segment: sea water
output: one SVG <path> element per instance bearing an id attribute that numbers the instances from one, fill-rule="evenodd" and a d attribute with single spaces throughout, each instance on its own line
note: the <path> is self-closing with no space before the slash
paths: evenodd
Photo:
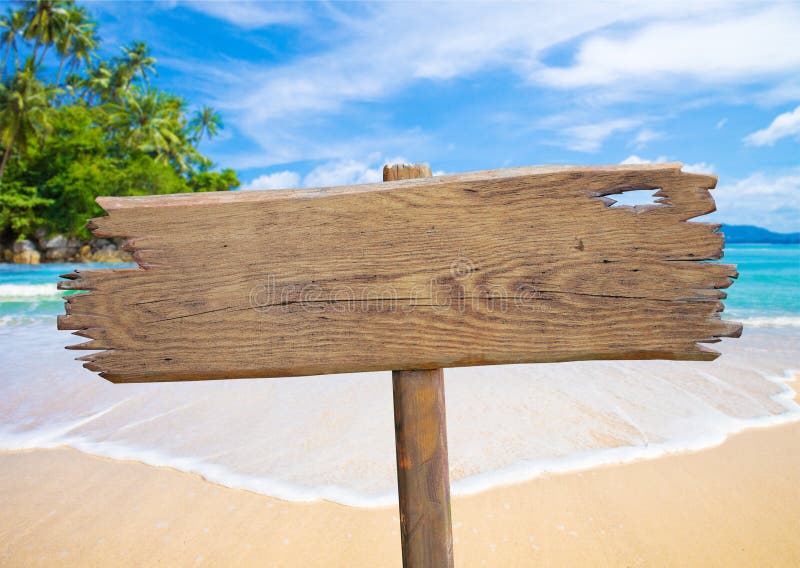
<path id="1" fill-rule="evenodd" d="M 68 333 L 55 331 L 55 316 L 63 311 L 63 301 L 55 286 L 57 276 L 75 267 L 53 264 L 38 266 L 0 265 L 0 451 L 67 446 L 95 454 L 195 472 L 214 482 L 293 500 L 327 499 L 354 506 L 386 505 L 397 500 L 390 373 L 345 374 L 321 377 L 127 385 L 113 385 L 81 367 L 63 347 L 77 340 Z M 730 290 L 725 317 L 745 322 L 744 336 L 715 345 L 724 354 L 714 362 L 610 361 L 447 369 L 446 374 L 447 419 L 452 487 L 454 494 L 478 491 L 500 484 L 526 480 L 545 472 L 565 471 L 656 456 L 669 452 L 698 449 L 721 443 L 730 434 L 746 428 L 800 419 L 800 407 L 794 402 L 793 372 L 800 367 L 800 247 L 792 245 L 742 245 L 727 247 L 724 261 L 739 264 L 740 278 Z"/>

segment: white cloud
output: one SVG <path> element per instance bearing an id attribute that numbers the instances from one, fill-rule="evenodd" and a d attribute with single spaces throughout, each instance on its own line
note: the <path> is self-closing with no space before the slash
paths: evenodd
<path id="1" fill-rule="evenodd" d="M 547 67 L 537 70 L 537 80 L 554 87 L 565 88 L 600 86 L 614 86 L 626 90 L 648 90 L 656 84 L 681 80 L 682 86 L 689 80 L 702 84 L 743 81 L 749 82 L 760 78 L 782 76 L 800 69 L 800 8 L 789 4 L 757 12 L 742 3 L 736 11 L 732 3 L 727 10 L 715 10 L 705 16 L 650 23 L 639 29 L 624 34 L 617 30 L 589 37 L 580 46 L 573 65 L 565 67 Z"/>
<path id="2" fill-rule="evenodd" d="M 567 136 L 566 147 L 575 151 L 592 152 L 599 150 L 603 142 L 609 137 L 616 132 L 630 130 L 639 125 L 640 121 L 629 119 L 616 119 L 590 124 L 566 127 L 562 132 Z"/>
<path id="3" fill-rule="evenodd" d="M 726 124 L 727 124 L 728 120 L 727 118 L 721 118 L 716 124 L 716 128 L 719 129 L 723 128 Z"/>
<path id="4" fill-rule="evenodd" d="M 800 167 L 778 175 L 769 175 L 760 171 L 734 183 L 722 183 L 712 193 L 717 205 L 717 211 L 708 218 L 701 221 L 712 220 L 730 224 L 762 226 L 777 232 L 793 232 L 800 231 Z M 716 169 L 713 165 L 701 162 L 694 164 L 684 164 L 682 171 L 705 174 L 714 174 Z M 664 155 L 654 160 L 645 159 L 632 154 L 620 163 L 625 164 L 661 163 L 669 161 Z"/>
<path id="5" fill-rule="evenodd" d="M 596 151 L 614 131 L 633 130 L 633 125 L 606 132 L 596 129 L 616 122 L 605 109 L 612 103 L 637 97 L 637 104 L 647 102 L 646 96 L 742 97 L 763 102 L 767 91 L 780 98 L 799 91 L 791 86 L 800 69 L 800 6 L 790 3 L 768 6 L 755 2 L 708 1 L 685 4 L 676 12 L 674 3 L 625 1 L 599 3 L 587 0 L 573 0 L 565 12 L 560 2 L 512 3 L 403 3 L 363 4 L 347 11 L 334 3 L 323 10 L 313 11 L 288 5 L 197 3 L 192 7 L 247 28 L 306 17 L 299 30 L 315 35 L 313 54 L 297 54 L 283 61 L 186 61 L 187 71 L 205 82 L 205 89 L 238 137 L 255 143 L 251 152 L 217 157 L 240 169 L 306 160 L 337 160 L 364 155 L 375 147 L 389 153 L 426 150 L 434 153 L 445 146 L 441 140 L 430 141 L 422 128 L 396 129 L 391 110 L 377 105 L 394 94 L 433 82 L 472 77 L 485 70 L 511 71 L 530 83 L 531 89 L 574 87 L 562 105 L 590 103 L 592 126 L 569 126 L 563 145 L 576 151 Z M 577 49 L 573 62 L 562 67 L 547 63 L 553 49 Z M 643 128 L 631 146 L 641 152 L 654 133 Z"/>
<path id="6" fill-rule="evenodd" d="M 716 170 L 715 165 L 704 162 L 698 162 L 700 163 L 688 164 L 683 164 L 682 171 L 691 173 L 706 174 L 714 174 Z M 666 156 L 660 156 L 652 160 L 640 157 L 637 155 L 631 155 L 619 163 L 624 164 L 637 164 L 664 163 L 670 161 Z"/>
<path id="7" fill-rule="evenodd" d="M 186 6 L 210 16 L 223 20 L 245 29 L 255 29 L 278 24 L 299 24 L 306 19 L 305 15 L 298 5 L 277 5 L 247 0 L 225 1 L 189 0 L 182 3 Z"/>
<path id="8" fill-rule="evenodd" d="M 583 0 L 575 0 L 566 13 L 559 2 L 483 4 L 479 3 L 434 3 L 423 5 L 404 3 L 366 4 L 324 26 L 318 26 L 322 44 L 331 46 L 312 55 L 296 57 L 281 66 L 226 61 L 225 66 L 236 79 L 223 82 L 227 88 L 220 93 L 220 82 L 208 74 L 209 89 L 217 93 L 216 107 L 227 114 L 241 135 L 257 142 L 263 151 L 243 160 L 251 165 L 272 164 L 304 159 L 334 159 L 362 154 L 369 144 L 358 144 L 363 136 L 355 135 L 349 141 L 324 129 L 331 124 L 328 117 L 355 111 L 358 103 L 373 103 L 424 80 L 440 81 L 471 75 L 485 69 L 507 69 L 533 81 L 552 81 L 556 74 L 571 73 L 570 69 L 546 68 L 539 60 L 549 49 L 583 37 L 593 38 L 594 31 L 616 25 L 641 27 L 642 23 L 675 18 L 674 6 L 668 3 L 622 1 L 610 4 Z M 722 7 L 747 21 L 751 10 L 713 0 L 681 6 L 684 17 L 704 16 L 703 24 L 711 24 L 708 15 L 716 17 Z M 608 134 L 576 126 L 568 146 L 587 152 L 597 149 Z M 657 53 L 680 51 L 682 38 L 668 38 Z M 389 152 L 402 147 L 369 141 Z M 393 140 L 400 133 L 383 130 L 383 140 Z M 695 47 L 701 51 L 714 44 L 706 38 Z M 695 71 L 699 65 L 695 57 L 683 62 Z M 702 26 L 689 20 L 690 30 Z M 336 150 L 331 146 L 360 146 Z M 583 41 L 582 54 L 590 40 Z M 659 59 L 642 54 L 648 61 Z M 363 117 L 368 124 L 372 117 Z"/>
<path id="9" fill-rule="evenodd" d="M 285 189 L 301 187 L 324 187 L 381 182 L 383 174 L 383 168 L 384 164 L 408 163 L 405 158 L 398 156 L 385 158 L 378 153 L 372 153 L 364 160 L 345 159 L 326 162 L 315 167 L 304 176 L 294 171 L 287 170 L 259 176 L 241 187 L 242 190 L 275 189 Z M 437 171 L 434 175 L 444 175 L 443 171 Z"/>
<path id="10" fill-rule="evenodd" d="M 265 189 L 280 189 L 295 188 L 300 186 L 300 175 L 292 171 L 281 171 L 270 174 L 262 175 L 243 185 L 240 190 Z"/>
<path id="11" fill-rule="evenodd" d="M 758 94 L 758 98 L 756 102 L 760 105 L 778 105 L 797 102 L 800 98 L 800 77 L 796 72 L 777 84 L 769 86 L 762 92 Z"/>
<path id="12" fill-rule="evenodd" d="M 745 142 L 751 145 L 759 146 L 772 145 L 777 141 L 785 137 L 794 136 L 800 139 L 800 105 L 792 111 L 786 112 L 777 116 L 767 128 L 755 132 L 745 137 Z"/>
<path id="13" fill-rule="evenodd" d="M 382 180 L 382 163 L 378 166 L 355 160 L 349 159 L 322 164 L 310 171 L 303 180 L 303 184 L 308 187 L 321 187 L 378 182 Z"/>
<path id="14" fill-rule="evenodd" d="M 776 175 L 757 172 L 735 183 L 721 185 L 713 192 L 718 210 L 713 217 L 730 224 L 744 224 L 761 226 L 779 232 L 800 232 L 800 168 L 795 169 Z"/>
<path id="15" fill-rule="evenodd" d="M 620 164 L 640 164 L 659 163 L 663 163 L 669 160 L 664 156 L 660 156 L 654 160 L 642 158 L 637 155 L 631 155 L 627 157 L 627 158 L 620 162 Z"/>
<path id="16" fill-rule="evenodd" d="M 653 130 L 649 128 L 642 128 L 637 134 L 633 141 L 633 145 L 638 149 L 644 148 L 649 142 L 663 138 L 665 136 L 661 133 Z"/>
<path id="17" fill-rule="evenodd" d="M 716 173 L 716 168 L 713 164 L 709 164 L 705 162 L 700 162 L 692 164 L 684 164 L 681 171 L 692 173 L 712 175 Z"/>

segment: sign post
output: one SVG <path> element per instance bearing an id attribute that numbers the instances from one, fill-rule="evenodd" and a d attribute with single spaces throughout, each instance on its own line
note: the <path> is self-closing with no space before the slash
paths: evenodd
<path id="1" fill-rule="evenodd" d="M 78 271 L 65 275 L 59 289 L 87 291 L 66 297 L 66 315 L 59 316 L 58 326 L 90 340 L 69 348 L 94 351 L 81 359 L 86 367 L 114 383 L 299 376 L 382 370 L 393 371 L 396 446 L 404 565 L 409 566 L 453 566 L 442 368 L 461 366 L 608 359 L 714 360 L 719 354 L 703 345 L 741 334 L 741 325 L 721 319 L 723 291 L 737 275 L 734 266 L 706 261 L 722 258 L 723 239 L 718 225 L 688 221 L 716 209 L 710 192 L 717 177 L 682 172 L 680 163 L 638 165 L 525 167 L 432 177 L 426 165 L 385 167 L 383 183 L 327 188 L 97 198 L 109 215 L 89 221 L 95 237 L 125 237 L 138 268 Z M 655 204 L 631 207 L 614 206 L 613 195 L 636 190 L 654 191 Z"/>
<path id="2" fill-rule="evenodd" d="M 453 567 L 452 531 L 443 369 L 397 370 L 392 372 L 399 503 L 403 564 L 408 567 L 428 566 L 437 567 Z M 431 177 L 431 170 L 426 164 L 403 165 L 384 166 L 383 181 Z"/>

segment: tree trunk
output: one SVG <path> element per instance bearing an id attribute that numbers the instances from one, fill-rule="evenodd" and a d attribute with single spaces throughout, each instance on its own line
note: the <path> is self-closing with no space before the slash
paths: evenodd
<path id="1" fill-rule="evenodd" d="M 59 67 L 55 84 L 55 87 L 58 88 L 60 84 L 62 74 L 64 65 L 66 60 L 66 56 L 62 56 L 59 66 Z"/>
<path id="2" fill-rule="evenodd" d="M 3 65 L 1 69 L 0 70 L 0 80 L 5 75 L 5 71 L 7 66 L 8 59 L 10 54 L 11 47 L 11 43 L 7 44 L 3 60 Z"/>
<path id="3" fill-rule="evenodd" d="M 5 151 L 3 155 L 2 162 L 0 162 L 0 183 L 2 180 L 2 178 L 15 141 L 17 134 L 16 130 L 11 138 L 8 146 Z"/>
<path id="4" fill-rule="evenodd" d="M 38 63 L 37 63 L 34 58 L 34 64 L 36 69 L 38 69 L 41 65 L 48 51 L 50 46 L 49 45 L 45 45 L 44 50 L 43 50 Z"/>
<path id="5" fill-rule="evenodd" d="M 36 66 L 37 53 L 39 48 L 41 44 L 39 39 L 37 37 L 32 53 L 32 58 L 34 70 L 35 70 Z"/>

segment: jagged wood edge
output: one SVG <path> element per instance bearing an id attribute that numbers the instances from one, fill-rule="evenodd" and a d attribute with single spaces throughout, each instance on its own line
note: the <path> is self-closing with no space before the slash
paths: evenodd
<path id="1" fill-rule="evenodd" d="M 156 207 L 197 204 L 218 204 L 232 201 L 229 191 L 212 193 L 130 197 L 98 197 L 96 201 L 108 215 L 88 220 L 87 227 L 94 236 L 101 238 L 126 238 L 123 248 L 130 253 L 138 267 L 82 271 L 78 270 L 61 276 L 57 286 L 59 290 L 76 290 L 84 293 L 65 297 L 65 314 L 57 317 L 57 327 L 61 330 L 74 330 L 73 335 L 91 339 L 87 342 L 66 346 L 69 350 L 90 350 L 96 352 L 75 359 L 84 362 L 84 367 L 113 382 L 97 361 L 97 357 L 104 352 L 116 350 L 109 341 L 102 321 L 114 317 L 110 315 L 86 314 L 72 315 L 73 298 L 92 294 L 97 288 L 91 277 L 97 274 L 99 282 L 107 275 L 140 273 L 156 266 L 144 260 L 142 253 L 151 249 L 137 248 L 137 242 L 148 238 L 144 236 L 119 235 L 112 232 L 104 232 L 103 221 L 110 219 L 116 209 Z M 686 211 L 679 219 L 679 223 L 688 223 L 693 219 L 716 211 L 716 205 L 710 193 L 716 186 L 717 176 L 681 172 L 682 163 L 666 163 L 632 166 L 554 166 L 530 167 L 433 177 L 422 182 L 439 184 L 457 181 L 481 181 L 486 174 L 500 174 L 489 179 L 500 179 L 534 174 L 630 171 L 675 170 L 684 178 L 694 180 L 701 207 Z M 719 342 L 722 337 L 740 337 L 743 329 L 741 323 L 724 320 L 718 315 L 725 309 L 722 300 L 728 296 L 722 289 L 729 287 L 739 275 L 735 265 L 717 264 L 723 272 L 724 281 L 715 283 L 713 288 L 719 291 L 718 301 L 712 302 L 702 299 L 714 308 L 708 319 L 715 333 L 693 343 L 707 360 L 717 359 L 720 353 L 702 344 Z M 354 186 L 273 191 L 247 192 L 253 198 L 283 199 L 288 198 L 312 198 L 356 192 L 382 191 L 402 186 L 419 184 L 421 180 L 399 180 L 391 182 Z M 664 206 L 675 207 L 670 201 L 669 192 L 651 183 L 615 186 L 606 190 L 590 192 L 588 196 L 599 200 L 609 207 L 617 201 L 606 196 L 637 190 L 655 190 L 656 203 L 631 207 L 635 212 L 650 211 Z M 682 261 L 709 264 L 708 260 L 717 260 L 723 257 L 724 236 L 717 255 L 704 259 Z M 707 226 L 713 233 L 717 233 L 722 225 L 716 223 L 690 222 L 695 225 Z"/>

